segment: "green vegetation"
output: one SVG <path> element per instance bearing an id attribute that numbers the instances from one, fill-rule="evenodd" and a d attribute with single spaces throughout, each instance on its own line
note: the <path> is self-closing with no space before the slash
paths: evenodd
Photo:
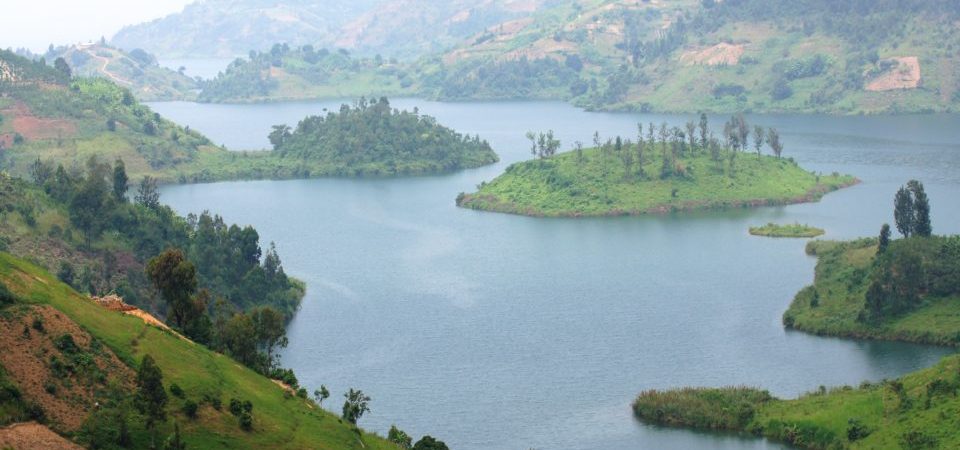
<path id="1" fill-rule="evenodd" d="M 386 175 L 432 173 L 481 166 L 499 160 L 488 144 L 477 136 L 463 136 L 437 123 L 432 117 L 420 115 L 416 110 L 412 112 L 392 110 L 386 97 L 369 103 L 364 98 L 352 107 L 343 105 L 337 113 L 332 112 L 324 116 L 310 116 L 301 121 L 293 131 L 282 125 L 275 126 L 270 136 L 277 159 L 298 161 L 308 167 L 310 174 L 359 175 Z"/>
<path id="2" fill-rule="evenodd" d="M 413 95 L 413 79 L 395 60 L 391 62 L 378 58 L 353 58 L 345 51 L 316 50 L 310 45 L 292 48 L 285 44 L 275 44 L 269 52 L 250 51 L 248 59 L 237 59 L 215 78 L 202 82 L 199 100 L 205 102 L 247 102 L 356 97 L 374 92 L 380 95 Z"/>
<path id="3" fill-rule="evenodd" d="M 478 193 L 458 195 L 457 205 L 468 208 L 538 216 L 589 216 L 655 213 L 712 208 L 757 206 L 813 201 L 828 192 L 855 183 L 855 177 L 837 175 L 823 176 L 805 171 L 792 161 L 778 157 L 746 154 L 750 129 L 740 115 L 728 122 L 725 146 L 707 133 L 706 117 L 702 116 L 700 125 L 689 123 L 686 130 L 650 124 L 645 138 L 642 126 L 638 126 L 638 140 L 636 144 L 618 137 L 605 143 L 595 133 L 593 149 L 583 149 L 580 143 L 574 144 L 575 151 L 553 156 L 560 144 L 548 133 L 538 137 L 531 133 L 532 153 L 541 159 L 514 164 L 492 182 L 480 184 Z"/>
<path id="4" fill-rule="evenodd" d="M 784 225 L 769 223 L 760 227 L 750 227 L 748 232 L 752 235 L 771 237 L 798 238 L 812 238 L 825 234 L 825 230 L 807 225 L 801 225 L 797 223 Z"/>
<path id="5" fill-rule="evenodd" d="M 910 374 L 900 379 L 876 384 L 865 382 L 858 388 L 847 386 L 828 390 L 823 388 L 794 400 L 773 399 L 764 391 L 741 388 L 709 389 L 688 389 L 662 392 L 650 391 L 641 394 L 634 404 L 635 416 L 646 422 L 703 429 L 725 429 L 764 437 L 808 449 L 864 449 L 887 448 L 921 449 L 932 448 L 954 448 L 960 445 L 960 420 L 954 412 L 960 405 L 960 357 L 950 356 L 933 367 Z"/>
<path id="6" fill-rule="evenodd" d="M 864 448 L 954 448 L 960 445 L 960 418 L 955 413 L 960 406 L 960 356 L 950 356 L 931 368 L 912 373 L 900 379 L 876 384 L 865 382 L 858 388 L 846 386 L 829 390 L 825 387 L 794 400 L 773 399 L 767 392 L 748 388 L 690 389 L 643 392 L 634 403 L 635 417 L 646 422 L 703 429 L 738 431 L 785 442 L 801 448 L 819 449 Z M 960 236 L 944 237 L 930 236 L 929 204 L 921 183 L 913 180 L 895 196 L 897 221 L 907 238 L 890 241 L 890 225 L 882 225 L 880 239 L 862 239 L 850 242 L 810 242 L 807 252 L 818 256 L 815 284 L 800 291 L 784 316 L 785 326 L 819 334 L 896 340 L 945 345 L 960 345 Z"/>
<path id="7" fill-rule="evenodd" d="M 46 61 L 63 60 L 74 76 L 81 77 L 98 77 L 107 79 L 129 90 L 141 101 L 155 101 L 188 100 L 195 98 L 194 90 L 198 88 L 197 82 L 181 72 L 174 71 L 160 66 L 154 56 L 138 48 L 128 52 L 100 42 L 91 44 L 55 47 L 51 46 L 42 56 Z M 25 54 L 35 59 L 42 57 L 38 55 Z"/>
<path id="8" fill-rule="evenodd" d="M 394 444 L 345 423 L 307 400 L 284 395 L 284 389 L 253 371 L 236 364 L 233 360 L 146 323 L 140 319 L 98 307 L 39 267 L 0 252 L 0 281 L 16 294 L 24 307 L 50 306 L 77 324 L 112 351 L 127 365 L 144 373 L 147 355 L 156 364 L 149 377 L 141 376 L 140 388 L 132 392 L 123 385 L 104 386 L 98 399 L 102 407 L 90 413 L 76 438 L 86 445 L 101 448 L 117 448 L 123 445 L 133 448 L 147 448 L 155 435 L 161 439 L 175 436 L 175 427 L 179 427 L 181 438 L 190 448 L 256 448 L 393 449 Z M 219 405 L 231 398 L 242 399 L 251 406 L 242 408 L 250 417 L 249 428 Z M 156 387 L 157 381 L 168 387 L 175 383 L 182 389 L 184 398 L 162 395 Z M 148 417 L 135 407 L 137 403 L 156 413 L 154 431 L 146 429 Z M 188 400 L 198 403 L 197 418 L 190 418 L 182 410 Z M 0 401 L 3 420 L 21 420 L 15 411 L 8 416 L 6 402 Z M 4 382 L 2 392 L 11 393 L 10 385 Z M 162 409 L 152 408 L 164 402 Z"/>

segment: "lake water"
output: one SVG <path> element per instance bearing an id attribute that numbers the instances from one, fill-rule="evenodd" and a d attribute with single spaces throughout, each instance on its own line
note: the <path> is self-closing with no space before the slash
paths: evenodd
<path id="1" fill-rule="evenodd" d="M 932 202 L 934 228 L 937 233 L 960 233 L 960 116 L 851 117 L 751 116 L 750 121 L 779 128 L 789 155 L 813 171 L 852 173 L 864 183 L 829 195 L 819 204 L 664 216 L 591 219 L 541 219 L 457 209 L 454 196 L 502 172 L 507 164 L 529 158 L 523 132 L 553 128 L 567 149 L 574 140 L 590 142 L 593 133 L 634 135 L 636 121 L 680 124 L 688 116 L 588 113 L 561 103 L 539 102 L 446 104 L 405 98 L 394 105 L 419 108 L 450 127 L 488 139 L 504 161 L 493 166 L 441 176 L 395 179 L 331 179 L 221 183 L 164 187 L 162 199 L 181 213 L 213 210 L 232 222 L 255 225 L 265 241 L 276 241 L 287 272 L 308 282 L 307 298 L 289 330 L 290 343 L 282 359 L 311 391 L 324 382 L 333 394 L 326 407 L 337 411 L 347 388 L 359 388 L 372 397 L 371 410 L 359 423 L 383 434 L 394 423 L 415 437 L 432 434 L 458 449 L 767 449 L 781 446 L 757 439 L 658 428 L 636 422 L 628 405 L 641 390 L 682 386 L 753 385 L 788 398 L 818 387 L 890 378 L 931 365 L 951 350 L 924 346 L 822 338 L 784 330 L 779 319 L 795 293 L 812 281 L 815 259 L 804 255 L 804 240 L 775 240 L 748 236 L 747 227 L 772 221 L 809 223 L 826 229 L 831 240 L 875 235 L 883 222 L 892 222 L 892 194 L 911 177 L 924 181 Z M 339 106 L 337 102 L 251 105 L 153 104 L 157 111 L 234 149 L 266 147 L 269 127 Z"/>

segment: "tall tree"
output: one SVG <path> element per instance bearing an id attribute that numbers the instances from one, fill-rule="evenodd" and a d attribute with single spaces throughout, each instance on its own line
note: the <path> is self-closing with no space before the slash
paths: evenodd
<path id="1" fill-rule="evenodd" d="M 767 131 L 767 143 L 776 157 L 780 160 L 783 150 L 783 146 L 780 140 L 779 132 L 774 128 L 770 127 Z"/>
<path id="2" fill-rule="evenodd" d="M 342 411 L 342 418 L 355 425 L 362 416 L 365 413 L 370 411 L 368 405 L 371 398 L 367 396 L 360 390 L 355 390 L 351 388 L 348 392 L 344 394 L 345 400 Z"/>
<path id="3" fill-rule="evenodd" d="M 321 385 L 320 389 L 314 391 L 314 399 L 322 409 L 322 402 L 330 396 L 330 392 L 325 385 Z"/>
<path id="4" fill-rule="evenodd" d="M 763 127 L 758 125 L 754 127 L 754 135 L 753 139 L 754 143 L 754 147 L 758 158 L 762 157 L 761 156 L 761 149 L 764 143 L 765 139 L 765 131 Z"/>
<path id="5" fill-rule="evenodd" d="M 708 145 L 708 133 L 709 135 L 708 119 L 706 114 L 701 112 L 700 117 L 699 125 L 701 144 L 701 148 L 706 149 Z"/>
<path id="6" fill-rule="evenodd" d="M 193 309 L 192 295 L 197 290 L 197 279 L 195 266 L 185 258 L 184 254 L 181 249 L 170 248 L 147 262 L 146 273 L 166 303 L 176 326 L 181 329 L 191 319 L 190 313 Z"/>
<path id="7" fill-rule="evenodd" d="M 137 203 L 151 209 L 156 209 L 160 206 L 159 201 L 160 195 L 156 179 L 146 175 L 141 181 L 138 188 L 138 192 L 135 198 L 136 203 Z"/>
<path id="8" fill-rule="evenodd" d="M 156 423 L 166 421 L 165 407 L 168 400 L 167 395 L 162 383 L 163 378 L 161 370 L 152 357 L 148 354 L 143 357 L 139 368 L 136 381 L 137 386 L 136 403 L 138 410 L 145 416 L 147 429 L 154 430 Z M 153 434 L 150 439 L 153 441 Z"/>
<path id="9" fill-rule="evenodd" d="M 909 237 L 913 234 L 915 217 L 912 194 L 906 187 L 901 187 L 897 192 L 895 196 L 894 207 L 895 205 L 894 213 L 895 225 L 899 232 L 905 237 Z"/>
<path id="10" fill-rule="evenodd" d="M 272 126 L 272 130 L 268 136 L 269 141 L 275 150 L 278 150 L 292 135 L 291 131 L 292 131 L 291 127 L 283 124 Z"/>
<path id="11" fill-rule="evenodd" d="M 54 67 L 60 74 L 63 80 L 68 80 L 72 77 L 72 72 L 70 67 L 63 57 L 57 57 L 54 62 Z"/>
<path id="12" fill-rule="evenodd" d="M 688 139 L 689 151 L 692 153 L 696 151 L 697 145 L 696 132 L 697 128 L 696 124 L 692 121 L 688 121 L 686 124 L 686 134 Z"/>
<path id="13" fill-rule="evenodd" d="M 879 234 L 878 254 L 882 254 L 885 253 L 890 243 L 891 231 L 889 224 L 884 223 L 881 228 L 880 235 Z"/>
<path id="14" fill-rule="evenodd" d="M 126 202 L 126 193 L 128 189 L 128 183 L 129 179 L 126 173 L 124 161 L 118 158 L 114 163 L 113 174 L 113 193 L 116 200 L 120 202 Z"/>
<path id="15" fill-rule="evenodd" d="M 69 205 L 69 210 L 71 221 L 84 232 L 88 247 L 91 240 L 99 236 L 109 217 L 108 211 L 111 207 L 109 195 L 109 188 L 105 179 L 106 166 L 98 162 L 93 156 L 88 162 L 88 174 L 71 199 Z"/>
<path id="16" fill-rule="evenodd" d="M 288 338 L 286 337 L 285 320 L 284 316 L 273 308 L 268 306 L 257 308 L 250 312 L 257 338 L 258 346 L 266 352 L 267 358 L 271 366 L 275 365 L 274 356 L 274 351 L 278 348 L 285 348 L 288 344 Z"/>
<path id="17" fill-rule="evenodd" d="M 930 217 L 930 209 L 929 200 L 926 194 L 922 183 L 916 180 L 912 180 L 908 182 L 907 186 L 911 193 L 913 198 L 914 217 L 913 228 L 913 234 L 917 236 L 928 237 L 932 234 L 932 227 Z"/>

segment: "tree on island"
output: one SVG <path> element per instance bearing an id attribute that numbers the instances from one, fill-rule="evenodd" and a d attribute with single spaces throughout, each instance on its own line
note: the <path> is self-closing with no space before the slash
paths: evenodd
<path id="1" fill-rule="evenodd" d="M 766 139 L 767 143 L 776 157 L 780 160 L 783 150 L 783 146 L 781 142 L 779 133 L 776 129 L 771 127 L 767 131 L 767 135 Z M 758 132 L 762 133 L 762 129 L 758 128 Z"/>
<path id="2" fill-rule="evenodd" d="M 894 216 L 897 229 L 904 237 L 917 236 L 929 237 L 932 233 L 932 228 L 930 218 L 930 205 L 922 183 L 916 180 L 910 180 L 905 187 L 901 187 L 895 195 L 894 206 Z"/>
<path id="3" fill-rule="evenodd" d="M 914 214 L 913 199 L 909 190 L 902 186 L 897 192 L 895 196 L 894 206 L 895 206 L 894 212 L 895 224 L 899 232 L 905 237 L 910 237 L 913 231 Z"/>
<path id="4" fill-rule="evenodd" d="M 754 148 L 757 154 L 758 160 L 761 156 L 761 150 L 763 145 L 765 141 L 765 129 L 757 124 L 754 128 L 754 135 L 753 140 L 754 144 Z"/>

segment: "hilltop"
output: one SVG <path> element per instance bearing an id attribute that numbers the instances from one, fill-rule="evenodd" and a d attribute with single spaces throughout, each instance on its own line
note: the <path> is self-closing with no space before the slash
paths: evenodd
<path id="1" fill-rule="evenodd" d="M 100 77 L 108 79 L 116 84 L 129 90 L 141 101 L 189 100 L 194 98 L 198 85 L 196 81 L 181 73 L 160 66 L 154 56 L 140 49 L 134 49 L 129 52 L 101 43 L 92 43 L 53 48 L 42 56 L 48 61 L 53 61 L 58 58 L 63 58 L 71 67 L 73 75 L 83 77 Z"/>

